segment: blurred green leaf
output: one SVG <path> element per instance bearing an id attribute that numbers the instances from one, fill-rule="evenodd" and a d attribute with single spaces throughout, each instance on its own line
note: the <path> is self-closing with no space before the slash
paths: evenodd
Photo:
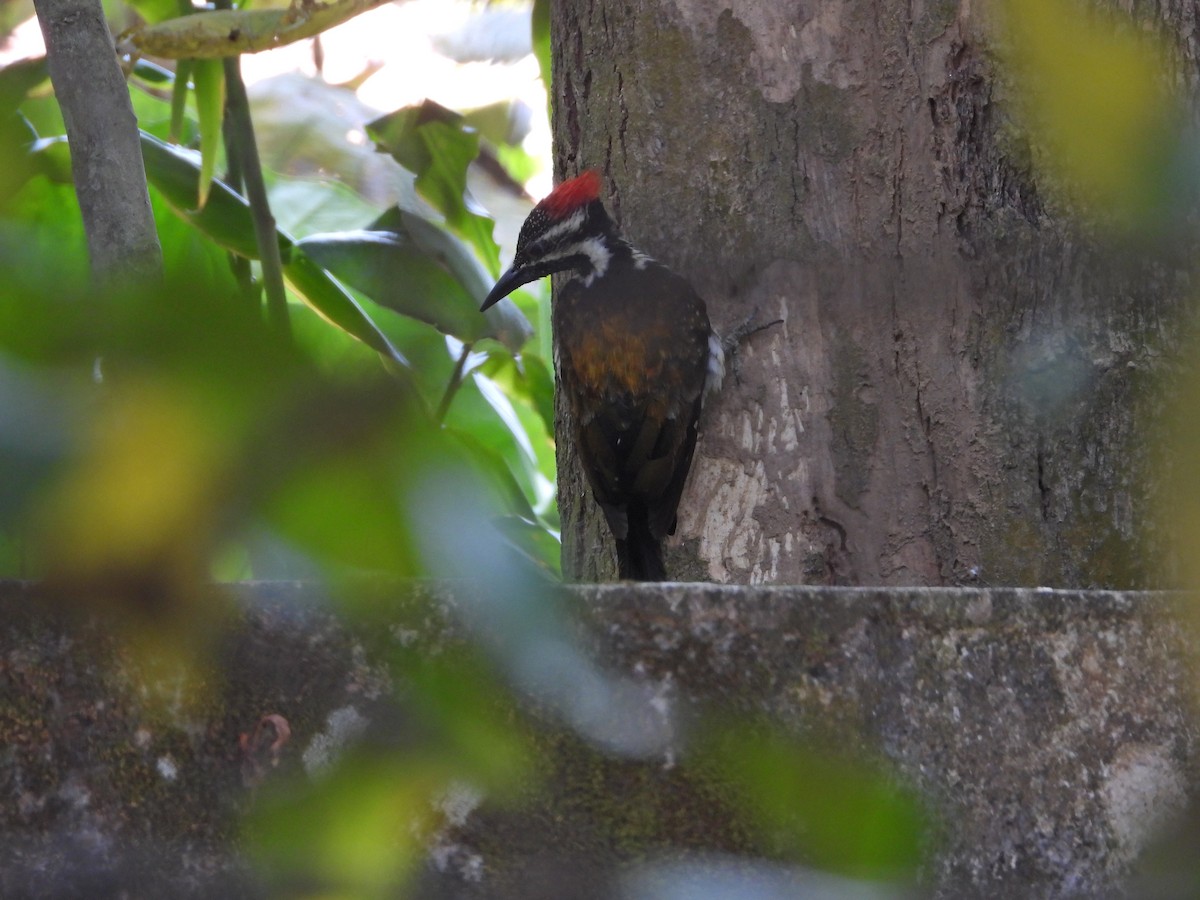
<path id="1" fill-rule="evenodd" d="M 41 161 L 30 153 L 29 146 L 35 142 L 36 135 L 28 121 L 16 111 L 5 114 L 0 112 L 0 214 L 4 211 L 10 198 L 18 192 L 37 171 Z M 70 178 L 69 154 L 66 177 Z"/>
<path id="2" fill-rule="evenodd" d="M 553 469 L 552 447 L 541 432 L 541 424 L 535 413 L 526 406 L 515 404 L 489 379 L 471 374 L 466 377 L 445 418 L 447 428 L 471 435 L 471 439 L 503 460 L 524 493 L 527 505 L 538 502 L 545 485 L 537 483 L 539 474 L 544 474 L 543 462 Z M 540 458 L 532 443 L 540 439 L 544 444 L 545 456 Z M 498 508 L 513 508 L 507 504 Z"/>
<path id="3" fill-rule="evenodd" d="M 1087 204 L 1115 215 L 1127 224 L 1152 223 L 1175 190 L 1171 182 L 1174 160 L 1180 155 L 1179 117 L 1166 89 L 1165 48 L 1144 31 L 1121 25 L 1111 13 L 1066 0 L 1005 0 L 1006 23 L 1010 34 L 1009 53 L 1035 142 L 1044 141 L 1050 167 Z"/>
<path id="4" fill-rule="evenodd" d="M 521 400 L 535 410 L 541 420 L 547 435 L 554 438 L 554 385 L 553 376 L 543 359 L 535 353 L 524 352 L 518 359 L 502 354 L 491 354 L 479 370 L 501 386 L 510 397 Z"/>
<path id="5" fill-rule="evenodd" d="M 146 23 L 155 23 L 168 19 L 180 14 L 181 10 L 181 0 L 124 0 L 127 5 L 133 8 Z"/>
<path id="6" fill-rule="evenodd" d="M 366 130 L 378 144 L 401 164 L 417 175 L 416 186 L 420 194 L 444 216 L 449 227 L 474 247 L 492 276 L 499 274 L 499 249 L 493 238 L 493 221 L 473 208 L 466 186 L 467 168 L 479 154 L 479 137 L 465 122 L 462 115 L 426 100 L 422 105 L 402 109 L 369 123 Z"/>
<path id="7" fill-rule="evenodd" d="M 17 111 L 29 93 L 48 78 L 44 57 L 20 61 L 0 69 L 0 213 L 9 199 L 21 189 L 37 170 L 38 162 L 30 156 L 28 148 L 38 137 L 33 125 Z"/>
<path id="8" fill-rule="evenodd" d="M 31 0 L 8 0 L 0 5 L 0 42 L 4 41 L 11 32 L 20 24 L 34 15 L 34 9 Z"/>
<path id="9" fill-rule="evenodd" d="M 487 477 L 488 483 L 495 491 L 500 501 L 495 507 L 509 509 L 528 520 L 535 520 L 536 516 L 525 494 L 502 455 L 490 446 L 491 442 L 480 436 L 480 431 L 489 431 L 493 436 L 499 432 L 502 441 L 511 442 L 512 434 L 506 429 L 499 429 L 494 425 L 490 428 L 472 428 L 468 430 L 461 427 L 447 427 L 447 433 L 457 438 L 462 447 L 474 461 L 476 470 Z"/>
<path id="10" fill-rule="evenodd" d="M 496 673 L 473 652 L 451 651 L 431 657 L 424 654 L 407 652 L 399 655 L 395 662 L 396 673 L 413 688 L 413 697 L 422 718 L 435 727 L 460 775 L 472 784 L 488 790 L 493 799 L 507 800 L 520 788 L 527 788 L 536 773 L 533 764 L 534 748 L 521 728 L 513 698 L 497 684 Z"/>
<path id="11" fill-rule="evenodd" d="M 23 284 L 40 292 L 49 279 L 60 286 L 52 298 L 56 304 L 80 296 L 89 272 L 86 239 L 75 193 L 69 181 L 58 182 L 45 178 L 32 178 L 18 190 L 0 210 L 0 222 L 9 226 L 0 231 L 0 260 L 4 265 L 6 293 L 15 293 Z M 15 320 L 10 323 L 14 330 L 4 335 L 5 341 L 21 337 L 27 328 L 35 332 L 39 327 L 56 328 L 58 322 L 32 316 L 27 327 Z M 45 143 L 46 152 L 66 153 L 66 145 L 63 141 Z M 24 307 L 0 303 L 0 311 L 13 314 Z"/>
<path id="12" fill-rule="evenodd" d="M 28 155 L 36 167 L 36 171 L 52 182 L 63 185 L 73 185 L 72 168 L 69 145 L 65 136 L 38 139 L 29 146 Z"/>
<path id="13" fill-rule="evenodd" d="M 465 653 L 450 653 L 427 659 L 423 654 L 405 653 L 396 665 L 405 685 L 405 705 L 397 717 L 404 727 L 399 733 L 376 734 L 371 730 L 323 770 L 314 771 L 312 779 L 280 785 L 266 792 L 246 824 L 249 847 L 268 875 L 275 874 L 287 885 L 301 877 L 325 896 L 382 897 L 405 896 L 401 886 L 425 860 L 430 837 L 457 815 L 486 799 L 492 804 L 508 800 L 518 785 L 527 785 L 532 769 L 529 744 L 514 726 L 512 705 L 496 686 L 494 675 Z"/>
<path id="14" fill-rule="evenodd" d="M 388 361 L 403 370 L 409 369 L 409 362 L 366 314 L 361 307 L 326 271 L 300 251 L 292 251 L 285 257 L 284 272 L 288 280 L 310 307 L 321 316 L 381 354 Z"/>
<path id="15" fill-rule="evenodd" d="M 412 576 L 419 573 L 409 548 L 412 543 L 403 514 L 400 493 L 387 487 L 396 483 L 391 470 L 398 444 L 382 441 L 374 446 L 361 446 L 322 458 L 298 471 L 264 506 L 264 519 L 281 536 L 324 565 L 389 573 L 398 576 Z M 336 428 L 336 420 L 322 423 L 323 427 Z"/>
<path id="16" fill-rule="evenodd" d="M 200 148 L 201 158 L 197 207 L 202 208 L 205 204 L 215 176 L 217 162 L 222 146 L 222 124 L 225 102 L 225 83 L 223 62 L 219 60 L 195 60 L 192 65 L 192 73 L 200 132 Z"/>
<path id="17" fill-rule="evenodd" d="M 6 114 L 16 110 L 32 90 L 49 79 L 45 56 L 15 61 L 0 69 L 0 114 Z"/>
<path id="18" fill-rule="evenodd" d="M 551 578 L 561 578 L 561 542 L 539 522 L 515 516 L 496 517 L 493 521 L 506 539 L 540 567 Z"/>
<path id="19" fill-rule="evenodd" d="M 781 854 L 818 867 L 859 878 L 912 880 L 920 863 L 928 824 L 915 793 L 907 790 L 868 761 L 827 747 L 797 742 L 769 723 L 714 723 L 697 734 L 697 757 L 704 769 L 734 789 L 730 796 L 740 805 L 747 824 L 759 831 Z"/>

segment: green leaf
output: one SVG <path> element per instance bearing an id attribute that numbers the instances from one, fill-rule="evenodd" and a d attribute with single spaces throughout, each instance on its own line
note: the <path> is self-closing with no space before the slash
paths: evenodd
<path id="1" fill-rule="evenodd" d="M 208 203 L 198 210 L 199 165 L 195 154 L 167 144 L 143 132 L 141 142 L 148 180 L 170 205 L 174 212 L 224 248 L 247 258 L 256 259 L 259 252 L 247 201 L 219 180 L 213 180 Z M 295 241 L 282 230 L 279 235 L 285 275 L 300 295 L 317 313 L 375 350 L 396 366 L 407 369 L 407 361 L 346 291 L 322 269 L 295 247 Z"/>
<path id="2" fill-rule="evenodd" d="M 701 731 L 695 759 L 700 768 L 722 785 L 722 792 L 739 803 L 746 822 L 775 844 L 772 852 L 857 878 L 911 879 L 920 863 L 927 819 L 915 795 L 866 759 L 855 759 L 844 751 L 796 741 L 771 723 L 719 722 Z"/>
<path id="3" fill-rule="evenodd" d="M 321 459 L 295 473 L 266 503 L 263 512 L 266 521 L 294 547 L 331 566 L 356 568 L 407 576 L 415 575 L 415 562 L 406 549 L 412 545 L 403 510 L 395 491 L 384 444 L 377 447 L 353 445 L 347 452 Z"/>
<path id="4" fill-rule="evenodd" d="M 445 416 L 445 431 L 457 435 L 474 452 L 486 452 L 507 469 L 504 482 L 492 480 L 491 486 L 499 491 L 495 508 L 514 512 L 528 519 L 536 519 L 535 503 L 542 505 L 549 482 L 553 477 L 553 449 L 542 428 L 540 419 L 525 405 L 512 403 L 504 393 L 487 379 L 471 374 L 465 378 Z M 510 491 L 520 491 L 523 499 L 517 504 L 507 496 Z M 475 456 L 476 469 L 489 469 L 482 457 Z"/>
<path id="5" fill-rule="evenodd" d="M 543 516 L 550 513 L 551 502 L 544 492 L 557 479 L 554 448 L 553 383 L 544 363 L 533 354 L 523 354 L 518 359 L 485 341 L 475 345 L 475 351 L 487 355 L 473 375 L 481 388 L 489 383 L 504 395 L 512 412 L 501 410 L 493 400 L 491 405 L 514 433 L 520 431 L 521 455 L 509 455 L 520 479 L 523 475 L 531 500 Z"/>
<path id="6" fill-rule="evenodd" d="M 362 229 L 378 215 L 378 210 L 356 192 L 340 182 L 302 177 L 296 178 L 277 176 L 268 188 L 271 209 L 279 227 L 289 232 L 297 240 L 320 233 Z M 341 171 L 333 167 L 330 171 Z"/>
<path id="7" fill-rule="evenodd" d="M 198 207 L 204 207 L 215 175 L 217 160 L 221 147 L 222 123 L 225 99 L 224 63 L 220 60 L 196 60 L 193 64 L 193 78 L 200 133 L 201 164 L 199 178 Z"/>
<path id="8" fill-rule="evenodd" d="M 529 520 L 518 516 L 494 517 L 493 522 L 504 536 L 506 540 L 541 568 L 544 573 L 556 578 L 561 577 L 561 542 L 545 527 L 538 522 Z"/>
<path id="9" fill-rule="evenodd" d="M 1166 89 L 1171 80 L 1164 61 L 1171 59 L 1170 49 L 1152 34 L 1137 28 L 1129 17 L 1098 10 L 1085 10 L 1070 0 L 1007 0 L 1003 7 L 1010 37 L 1007 53 L 1017 89 L 1018 109 L 1025 115 L 1036 148 L 1043 150 L 1047 167 L 1084 203 L 1117 216 L 1118 222 L 1139 227 L 1170 227 L 1172 207 L 1183 193 L 1178 182 L 1179 159 L 1184 155 L 1181 123 L 1186 120 Z"/>
<path id="10" fill-rule="evenodd" d="M 384 357 L 403 369 L 410 368 L 407 359 L 400 353 L 351 296 L 322 268 L 302 252 L 292 251 L 284 259 L 284 273 L 288 281 L 315 312 L 378 352 Z"/>
<path id="11" fill-rule="evenodd" d="M 480 368 L 480 372 L 495 381 L 509 396 L 520 400 L 533 409 L 540 419 L 548 435 L 554 436 L 554 385 L 553 376 L 543 359 L 537 354 L 526 352 L 518 358 L 498 353 L 489 354 L 489 358 Z"/>
<path id="12" fill-rule="evenodd" d="M 487 323 L 471 296 L 448 271 L 402 235 L 388 232 L 356 231 L 312 236 L 301 241 L 299 247 L 307 255 L 339 278 L 385 307 L 432 325 L 441 331 L 469 342 L 484 336 Z"/>
<path id="13" fill-rule="evenodd" d="M 33 125 L 19 110 L 29 93 L 48 79 L 45 57 L 13 63 L 0 69 L 0 210 L 16 194 L 37 171 L 43 161 L 30 154 L 29 145 L 37 140 L 38 134 Z M 70 178 L 70 167 L 68 162 L 66 177 Z"/>
<path id="14" fill-rule="evenodd" d="M 16 110 L 32 90 L 46 81 L 49 78 L 45 56 L 13 62 L 0 69 L 0 113 L 8 113 Z"/>
<path id="15" fill-rule="evenodd" d="M 422 105 L 402 109 L 369 123 L 366 130 L 379 145 L 405 167 L 417 175 L 416 188 L 423 197 L 444 216 L 449 227 L 474 247 L 492 276 L 499 274 L 499 249 L 492 236 L 494 222 L 476 210 L 466 188 L 467 169 L 479 153 L 479 135 L 466 124 L 462 116 L 431 101 L 425 101 Z"/>
<path id="16" fill-rule="evenodd" d="M 188 86 L 193 67 L 193 60 L 184 60 L 178 61 L 177 76 L 173 81 L 172 90 L 169 141 L 178 144 L 183 130 Z"/>
<path id="17" fill-rule="evenodd" d="M 531 332 L 527 323 L 515 309 L 495 317 L 480 313 L 478 307 L 483 298 L 481 277 L 466 251 L 455 247 L 452 238 L 414 216 L 409 216 L 410 231 L 354 231 L 310 236 L 299 243 L 303 252 L 350 285 L 387 308 L 424 322 L 467 343 L 489 336 L 519 347 Z"/>
<path id="18" fill-rule="evenodd" d="M 223 248 L 246 258 L 257 259 L 258 252 L 253 225 L 247 201 L 218 179 L 211 186 L 209 200 L 201 210 L 198 203 L 198 192 L 200 167 L 197 154 L 168 144 L 142 131 L 141 145 L 149 182 L 160 192 L 177 214 L 204 233 Z M 291 241 L 283 239 L 280 246 L 290 246 Z"/>
<path id="19" fill-rule="evenodd" d="M 536 516 L 525 494 L 502 455 L 490 446 L 500 427 L 497 423 L 490 423 L 486 429 L 477 428 L 473 420 L 468 427 L 447 427 L 444 432 L 457 438 L 471 459 L 476 472 L 487 477 L 489 486 L 500 501 L 499 508 L 508 510 L 525 520 L 535 520 Z M 500 438 L 512 442 L 510 433 Z M 483 430 L 489 431 L 490 437 L 480 435 Z"/>
<path id="20" fill-rule="evenodd" d="M 478 260 L 462 242 L 439 226 L 418 215 L 393 206 L 372 224 L 371 230 L 392 231 L 406 236 L 447 269 L 470 294 L 477 310 L 491 288 L 492 280 L 482 268 Z M 533 330 L 527 318 L 508 297 L 482 314 L 490 325 L 486 336 L 494 338 L 514 352 L 520 350 L 532 335 Z"/>
<path id="21" fill-rule="evenodd" d="M 182 13 L 180 0 L 124 0 L 127 4 L 133 8 L 144 21 L 151 24 L 171 18 Z"/>
<path id="22" fill-rule="evenodd" d="M 514 104 L 521 101 L 505 100 L 461 111 L 463 124 L 477 132 L 484 140 L 496 145 L 511 144 L 513 129 Z"/>
<path id="23" fill-rule="evenodd" d="M 151 61 L 139 58 L 134 62 L 132 70 L 133 75 L 151 84 L 159 85 L 168 84 L 174 84 L 176 77 L 176 73 Z M 186 83 L 187 77 L 182 75 L 178 76 Z"/>

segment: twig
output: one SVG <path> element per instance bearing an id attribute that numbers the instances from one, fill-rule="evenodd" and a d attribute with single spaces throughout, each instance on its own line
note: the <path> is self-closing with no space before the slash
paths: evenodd
<path id="1" fill-rule="evenodd" d="M 290 333 L 290 327 L 276 224 L 269 207 L 245 86 L 240 73 L 240 57 L 225 57 L 224 68 L 226 81 L 227 127 L 230 134 L 230 142 L 244 179 L 247 198 L 250 204 L 261 261 L 264 287 L 267 301 L 267 317 L 269 322 L 283 334 Z"/>
<path id="2" fill-rule="evenodd" d="M 464 343 L 462 350 L 457 360 L 449 382 L 437 409 L 434 420 L 437 425 L 442 424 L 452 401 L 462 384 L 465 365 L 473 345 L 469 343 Z"/>

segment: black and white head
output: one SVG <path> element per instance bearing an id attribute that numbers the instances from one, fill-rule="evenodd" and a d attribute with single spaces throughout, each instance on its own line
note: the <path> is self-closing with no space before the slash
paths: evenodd
<path id="1" fill-rule="evenodd" d="M 481 310 L 485 310 L 520 286 L 550 274 L 573 270 L 588 281 L 605 273 L 612 258 L 615 235 L 614 227 L 599 199 L 601 180 L 597 171 L 587 170 L 578 176 L 560 184 L 533 209 L 521 228 L 512 265 L 501 276 L 482 304 Z"/>

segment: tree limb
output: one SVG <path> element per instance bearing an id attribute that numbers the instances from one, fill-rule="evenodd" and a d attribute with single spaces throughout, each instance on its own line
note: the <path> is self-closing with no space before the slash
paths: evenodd
<path id="1" fill-rule="evenodd" d="M 136 119 L 99 0 L 34 0 L 47 49 L 48 68 L 65 124 L 71 152 L 73 176 L 87 239 L 92 271 L 101 284 L 152 281 L 162 277 L 162 256 L 147 190 Z"/>

